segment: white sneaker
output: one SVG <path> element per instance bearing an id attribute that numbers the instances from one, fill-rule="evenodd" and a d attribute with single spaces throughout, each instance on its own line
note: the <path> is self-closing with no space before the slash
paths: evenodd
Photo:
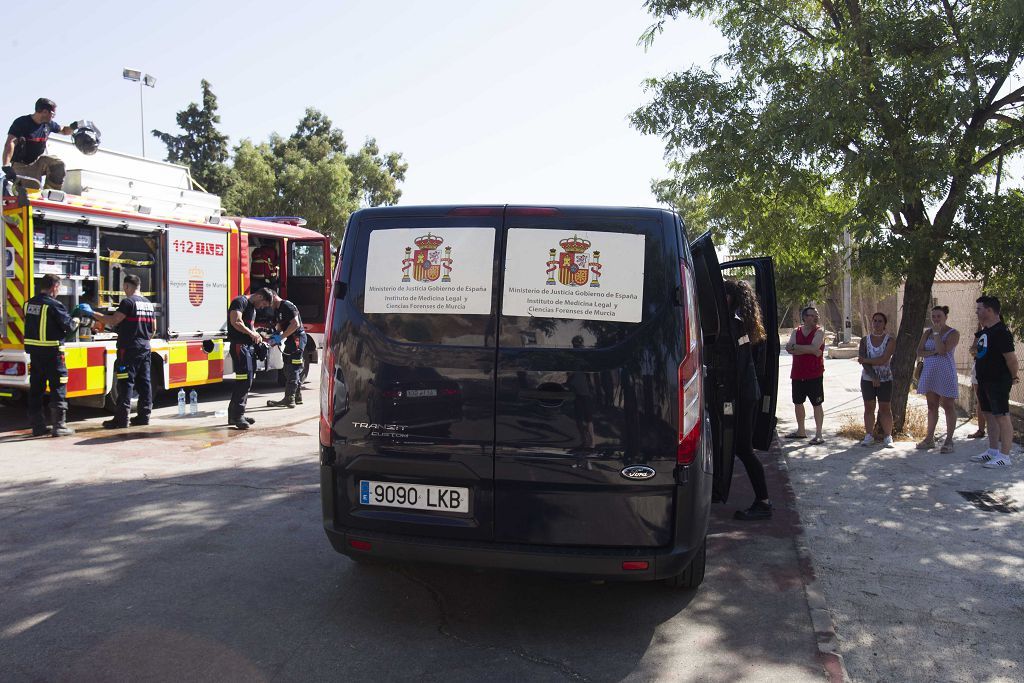
<path id="1" fill-rule="evenodd" d="M 1009 456 L 1004 454 L 1000 454 L 996 457 L 992 457 L 989 461 L 984 463 L 983 467 L 992 469 L 996 469 L 1009 467 L 1012 463 Z"/>
<path id="2" fill-rule="evenodd" d="M 988 462 L 994 458 L 998 456 L 998 452 L 991 449 L 990 449 L 971 457 L 970 460 L 977 463 L 984 463 Z"/>
<path id="3" fill-rule="evenodd" d="M 894 447 L 893 439 L 891 435 L 885 437 L 882 443 L 882 447 L 890 448 Z"/>
<path id="4" fill-rule="evenodd" d="M 859 445 L 863 447 L 871 447 L 874 443 L 874 439 L 872 435 L 866 435 L 862 441 Z"/>

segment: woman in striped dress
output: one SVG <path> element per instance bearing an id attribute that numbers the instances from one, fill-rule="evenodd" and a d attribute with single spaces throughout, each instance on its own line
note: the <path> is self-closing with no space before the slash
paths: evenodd
<path id="1" fill-rule="evenodd" d="M 917 444 L 917 448 L 922 450 L 935 448 L 934 436 L 938 420 L 938 412 L 940 404 L 945 413 L 946 423 L 946 438 L 940 452 L 949 453 L 954 452 L 953 435 L 956 424 L 956 400 L 958 396 L 958 380 L 954 357 L 955 348 L 959 341 L 959 332 L 946 324 L 949 310 L 948 306 L 935 306 L 931 312 L 932 326 L 924 331 L 916 354 L 923 359 L 923 367 L 918 385 L 918 393 L 926 395 L 928 404 L 928 432 L 924 440 Z"/>

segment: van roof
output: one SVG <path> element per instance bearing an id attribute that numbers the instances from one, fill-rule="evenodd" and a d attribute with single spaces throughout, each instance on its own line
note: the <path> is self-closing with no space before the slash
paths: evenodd
<path id="1" fill-rule="evenodd" d="M 372 217 L 377 215 L 396 216 L 407 216 L 448 214 L 455 211 L 490 210 L 497 212 L 509 210 L 552 209 L 561 214 L 572 215 L 612 214 L 629 217 L 651 217 L 673 212 L 666 208 L 582 205 L 532 204 L 527 205 L 517 204 L 445 204 L 443 205 L 424 205 L 377 207 L 361 209 L 357 213 L 362 217 Z"/>

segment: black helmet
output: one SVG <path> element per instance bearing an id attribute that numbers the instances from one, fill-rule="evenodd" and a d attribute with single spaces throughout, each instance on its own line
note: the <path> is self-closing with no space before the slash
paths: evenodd
<path id="1" fill-rule="evenodd" d="M 72 134 L 72 140 L 77 149 L 84 154 L 89 155 L 93 154 L 98 150 L 100 142 L 100 132 L 96 126 L 90 121 L 81 121 Z"/>
<path id="2" fill-rule="evenodd" d="M 254 356 L 258 361 L 262 362 L 266 362 L 268 356 L 269 346 L 264 342 L 254 345 Z"/>

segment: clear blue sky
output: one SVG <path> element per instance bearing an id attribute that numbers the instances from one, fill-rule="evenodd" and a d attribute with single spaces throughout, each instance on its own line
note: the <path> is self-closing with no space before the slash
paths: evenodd
<path id="1" fill-rule="evenodd" d="M 373 135 L 384 151 L 400 150 L 409 164 L 402 204 L 484 202 L 655 205 L 649 182 L 666 174 L 661 140 L 640 135 L 628 125 L 627 114 L 647 101 L 641 80 L 706 62 L 725 45 L 713 27 L 685 20 L 675 21 L 648 52 L 636 40 L 652 20 L 638 0 L 518 0 L 514 2 L 308 2 L 153 0 L 148 3 L 100 0 L 85 3 L 60 0 L 43 4 L 3 3 L 0 12 L 9 62 L 5 70 L 0 119 L 6 122 L 31 110 L 36 97 L 45 96 L 57 101 L 59 123 L 89 117 L 101 128 L 105 148 L 140 153 L 139 85 L 122 80 L 122 67 L 138 68 L 157 77 L 156 89 L 145 89 L 145 127 L 177 132 L 173 114 L 199 98 L 199 80 L 209 79 L 219 100 L 222 126 L 234 146 L 242 137 L 262 141 L 272 132 L 289 135 L 308 105 L 321 109 L 345 134 L 352 148 Z M 147 134 L 146 155 L 163 157 L 163 147 Z"/>

